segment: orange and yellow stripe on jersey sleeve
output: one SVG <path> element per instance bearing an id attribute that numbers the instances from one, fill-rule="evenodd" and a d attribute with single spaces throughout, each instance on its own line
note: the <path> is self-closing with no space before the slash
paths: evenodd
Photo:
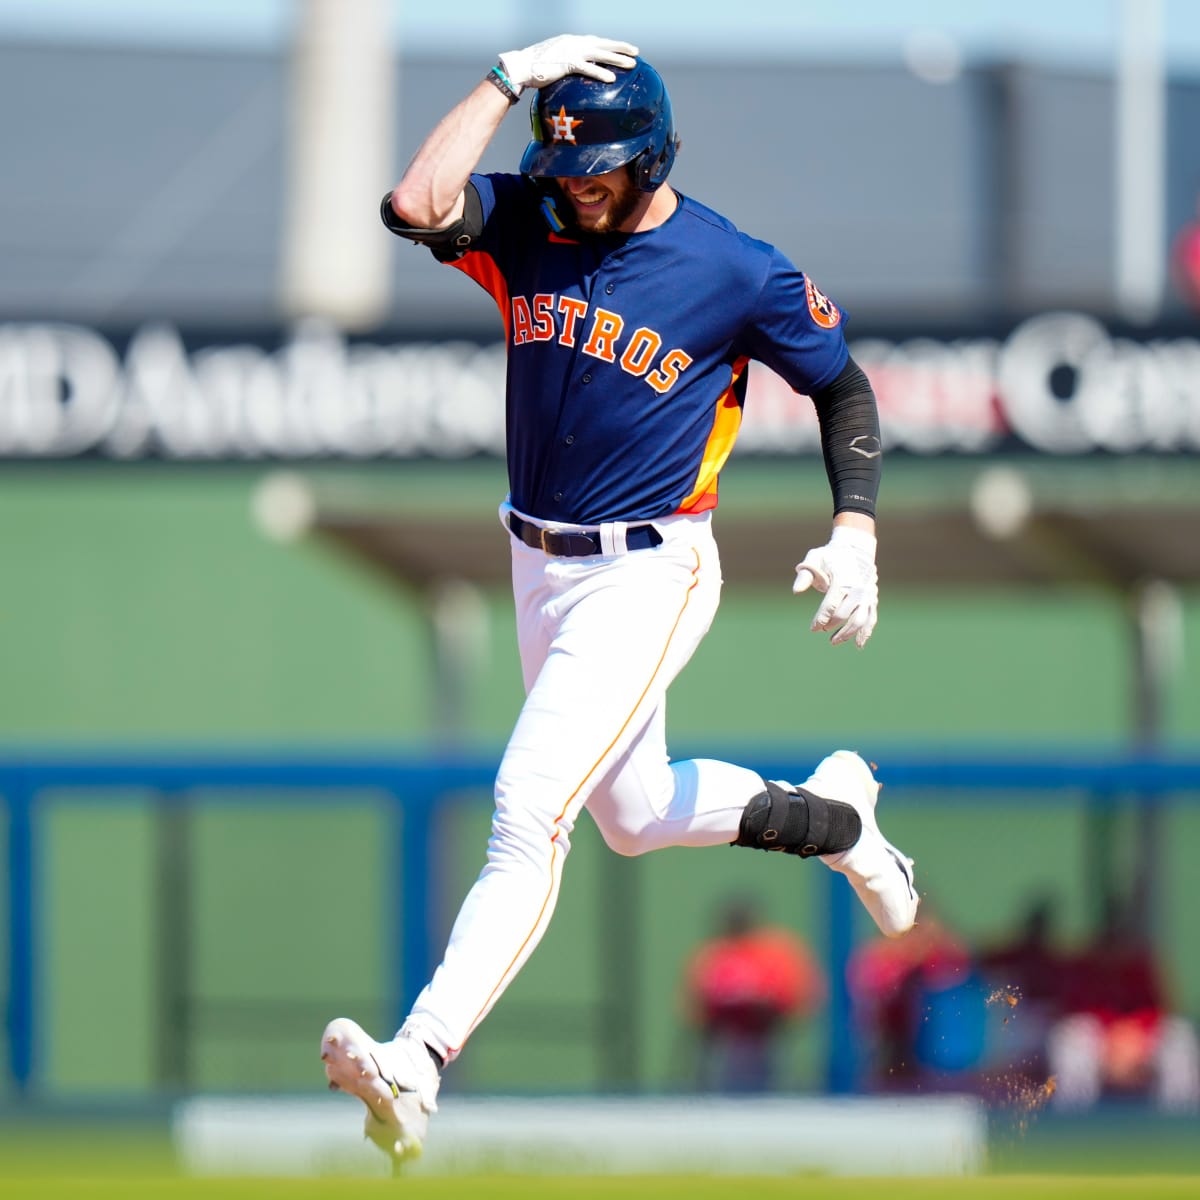
<path id="1" fill-rule="evenodd" d="M 485 251 L 469 251 L 460 258 L 448 263 L 474 280 L 490 294 L 497 305 L 504 321 L 506 345 L 511 345 L 511 311 L 509 290 L 508 285 L 493 257 Z"/>

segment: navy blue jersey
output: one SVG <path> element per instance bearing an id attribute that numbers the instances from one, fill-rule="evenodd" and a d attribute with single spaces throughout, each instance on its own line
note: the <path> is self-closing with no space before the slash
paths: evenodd
<path id="1" fill-rule="evenodd" d="M 842 313 L 773 246 L 749 237 L 708 208 L 679 193 L 676 211 L 664 224 L 643 233 L 573 236 L 552 230 L 540 206 L 542 193 L 521 175 L 472 175 L 482 206 L 485 230 L 462 257 L 452 262 L 492 294 L 504 318 L 507 341 L 507 451 L 511 500 L 515 509 L 542 520 L 588 525 L 702 511 L 716 506 L 718 476 L 739 433 L 749 360 L 764 362 L 799 392 L 808 394 L 835 379 L 847 361 Z"/>

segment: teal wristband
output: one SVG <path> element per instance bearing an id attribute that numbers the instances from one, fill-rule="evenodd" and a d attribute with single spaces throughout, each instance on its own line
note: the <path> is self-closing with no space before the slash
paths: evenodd
<path id="1" fill-rule="evenodd" d="M 519 98 L 519 93 L 516 88 L 499 65 L 492 67 L 485 78 L 496 86 L 506 97 L 510 105 L 516 104 Z"/>

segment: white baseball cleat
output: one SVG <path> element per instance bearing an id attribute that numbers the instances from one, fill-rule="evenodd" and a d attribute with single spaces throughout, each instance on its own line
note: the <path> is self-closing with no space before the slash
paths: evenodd
<path id="1" fill-rule="evenodd" d="M 899 937 L 913 927 L 920 899 L 914 886 L 913 861 L 885 840 L 879 830 L 875 812 L 880 786 L 868 764 L 857 753 L 841 749 L 824 759 L 801 787 L 823 798 L 848 803 L 859 813 L 863 827 L 859 839 L 849 850 L 820 856 L 830 868 L 847 876 L 859 898 L 882 932 L 889 937 Z"/>
<path id="2" fill-rule="evenodd" d="M 436 1098 L 441 1076 L 425 1044 L 415 1037 L 402 1034 L 388 1042 L 375 1042 L 351 1019 L 337 1017 L 326 1026 L 320 1047 L 330 1088 L 353 1094 L 366 1104 L 365 1135 L 391 1157 L 396 1164 L 420 1154 L 426 1136 L 430 1114 L 437 1110 Z"/>

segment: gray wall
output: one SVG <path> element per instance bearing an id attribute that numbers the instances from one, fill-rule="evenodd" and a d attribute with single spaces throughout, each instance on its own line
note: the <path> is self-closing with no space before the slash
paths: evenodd
<path id="1" fill-rule="evenodd" d="M 913 323 L 996 318 L 1059 303 L 1106 314 L 1111 310 L 1112 92 L 1107 78 L 1018 66 L 976 66 L 950 85 L 928 85 L 900 68 L 789 62 L 725 65 L 663 61 L 684 145 L 672 182 L 726 214 L 749 232 L 778 244 L 861 322 Z M 124 326 L 158 315 L 197 325 L 276 322 L 281 183 L 285 154 L 287 63 L 272 53 L 174 51 L 0 43 L 0 158 L 0 319 L 65 319 Z M 380 252 L 395 257 L 395 324 L 414 331 L 495 332 L 491 302 L 482 292 L 381 231 Z M 380 163 L 378 190 L 361 201 L 373 208 L 432 123 L 481 77 L 481 63 L 424 59 L 403 63 L 395 163 Z M 1192 213 L 1200 176 L 1200 80 L 1175 80 L 1169 97 L 1169 234 Z M 512 169 L 527 135 L 524 104 L 508 120 L 484 160 L 484 169 Z"/>
<path id="2" fill-rule="evenodd" d="M 279 236 L 275 208 L 282 170 L 283 64 L 275 59 L 248 55 L 0 45 L 0 148 L 5 183 L 0 193 L 0 311 L 10 316 L 60 317 L 98 321 L 134 321 L 158 313 L 182 319 L 261 318 L 273 315 Z"/>

